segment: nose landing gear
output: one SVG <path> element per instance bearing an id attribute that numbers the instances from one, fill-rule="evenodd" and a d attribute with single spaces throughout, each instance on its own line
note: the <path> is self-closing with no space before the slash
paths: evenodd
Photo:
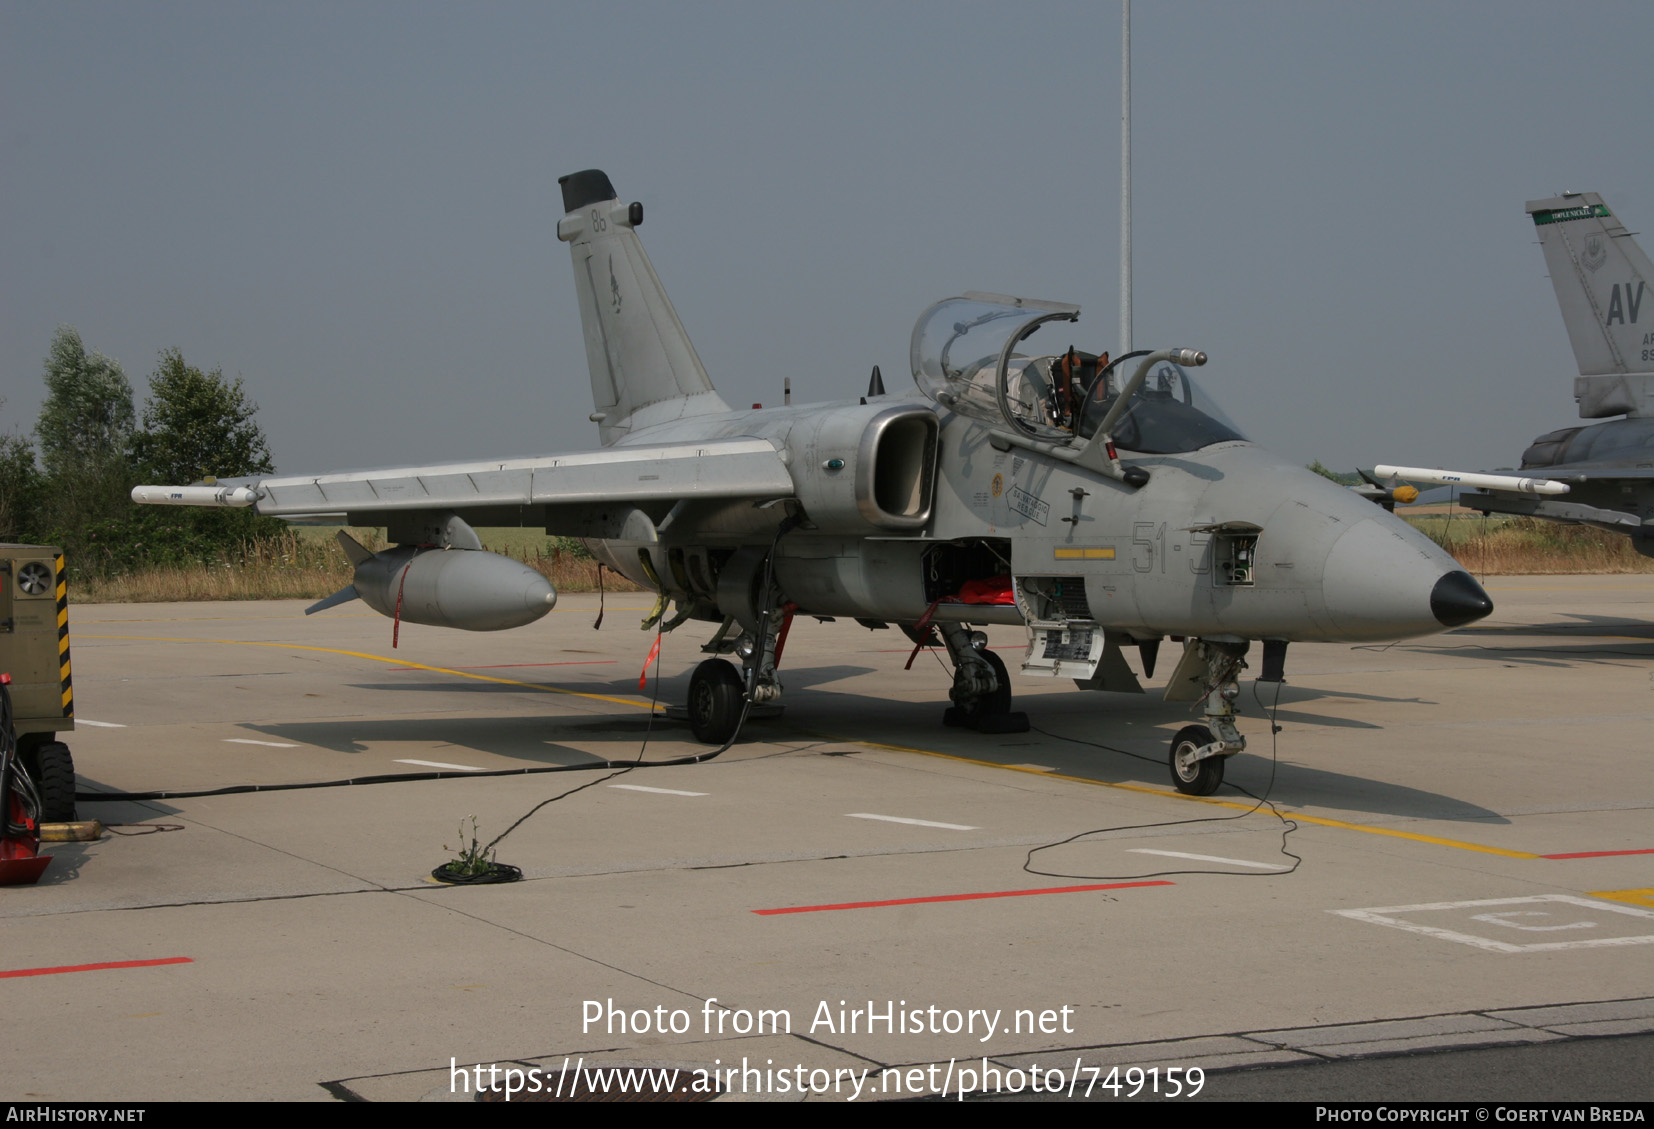
<path id="1" fill-rule="evenodd" d="M 1247 643 L 1202 639 L 1191 641 L 1167 694 L 1167 701 L 1193 698 L 1199 690 L 1175 697 L 1173 687 L 1196 680 L 1179 677 L 1190 669 L 1204 668 L 1204 710 L 1208 724 L 1183 727 L 1172 740 L 1169 759 L 1172 782 L 1180 793 L 1197 796 L 1212 795 L 1223 782 L 1225 759 L 1245 750 L 1246 741 L 1235 725 L 1236 714 L 1235 703 L 1240 693 L 1237 676 L 1247 665 L 1244 659 Z"/>

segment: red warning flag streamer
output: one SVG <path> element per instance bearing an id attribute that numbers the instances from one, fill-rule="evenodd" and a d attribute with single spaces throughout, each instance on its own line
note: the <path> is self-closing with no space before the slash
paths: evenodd
<path id="1" fill-rule="evenodd" d="M 658 631 L 656 637 L 643 665 L 639 680 L 638 687 L 640 692 L 646 692 L 649 667 L 657 660 L 661 645 L 661 635 Z"/>

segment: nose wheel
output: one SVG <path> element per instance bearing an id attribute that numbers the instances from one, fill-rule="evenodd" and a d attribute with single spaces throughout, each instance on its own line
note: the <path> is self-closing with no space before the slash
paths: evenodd
<path id="1" fill-rule="evenodd" d="M 1214 793 L 1223 782 L 1225 755 L 1200 755 L 1218 743 L 1212 731 L 1207 726 L 1186 726 L 1178 732 L 1171 743 L 1170 762 L 1172 781 L 1179 792 L 1189 795 L 1204 796 Z"/>

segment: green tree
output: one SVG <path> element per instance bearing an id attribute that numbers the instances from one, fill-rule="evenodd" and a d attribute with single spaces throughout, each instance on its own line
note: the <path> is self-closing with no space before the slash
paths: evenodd
<path id="1" fill-rule="evenodd" d="M 254 420 L 258 406 L 246 397 L 241 380 L 228 381 L 219 368 L 207 373 L 186 363 L 179 348 L 162 351 L 158 367 L 150 379 L 150 396 L 143 411 L 142 428 L 134 438 L 134 457 L 142 473 L 160 483 L 185 484 L 209 477 L 222 478 L 272 472 L 274 468 L 266 438 Z"/>
<path id="2" fill-rule="evenodd" d="M 15 492 L 33 524 L 29 539 L 63 546 L 72 575 L 110 575 L 154 565 L 233 562 L 248 545 L 285 529 L 284 523 L 243 510 L 200 510 L 134 506 L 128 494 L 140 478 L 163 483 L 185 483 L 204 477 L 267 472 L 273 469 L 267 443 L 252 417 L 257 407 L 247 400 L 239 382 L 227 382 L 219 370 L 206 375 L 186 363 L 177 348 L 161 353 L 140 430 L 135 431 L 131 389 L 118 363 L 98 353 L 87 353 L 76 330 L 62 326 L 54 336 L 45 367 L 48 395 L 35 430 L 46 472 L 29 479 L 34 456 L 25 440 L 0 441 L 0 519 L 9 512 L 8 483 L 32 484 L 32 491 Z"/>
<path id="3" fill-rule="evenodd" d="M 48 392 L 35 427 L 42 461 L 48 476 L 81 476 L 105 471 L 125 461 L 133 429 L 134 417 L 132 389 L 119 363 L 97 352 L 87 354 L 78 331 L 65 324 L 55 332 L 45 364 L 44 378 Z"/>
<path id="4" fill-rule="evenodd" d="M 88 353 L 77 330 L 65 324 L 55 332 L 43 368 L 47 394 L 34 427 L 44 474 L 39 482 L 35 540 L 63 546 L 73 566 L 101 554 L 85 552 L 98 529 L 122 522 L 130 508 L 130 450 L 134 417 L 131 387 L 119 363 L 97 352 Z"/>
<path id="5" fill-rule="evenodd" d="M 18 435 L 0 435 L 0 542 L 33 542 L 41 539 L 40 526 L 41 479 L 32 446 L 26 438 Z"/>

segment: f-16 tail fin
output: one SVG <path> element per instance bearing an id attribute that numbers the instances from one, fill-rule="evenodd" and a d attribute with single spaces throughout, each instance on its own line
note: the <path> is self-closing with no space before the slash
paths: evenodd
<path id="1" fill-rule="evenodd" d="M 587 170 L 559 178 L 566 213 L 556 228 L 559 239 L 570 244 L 595 405 L 602 443 L 610 445 L 637 428 L 682 417 L 726 412 L 730 409 L 715 391 L 634 230 L 642 221 L 642 204 L 621 204 L 606 173 Z"/>
<path id="2" fill-rule="evenodd" d="M 1571 193 L 1558 197 L 1527 202 L 1526 210 L 1533 218 L 1579 368 L 1574 390 L 1582 418 L 1598 418 L 1623 414 L 1654 415 L 1654 268 L 1631 234 L 1596 193 Z"/>

